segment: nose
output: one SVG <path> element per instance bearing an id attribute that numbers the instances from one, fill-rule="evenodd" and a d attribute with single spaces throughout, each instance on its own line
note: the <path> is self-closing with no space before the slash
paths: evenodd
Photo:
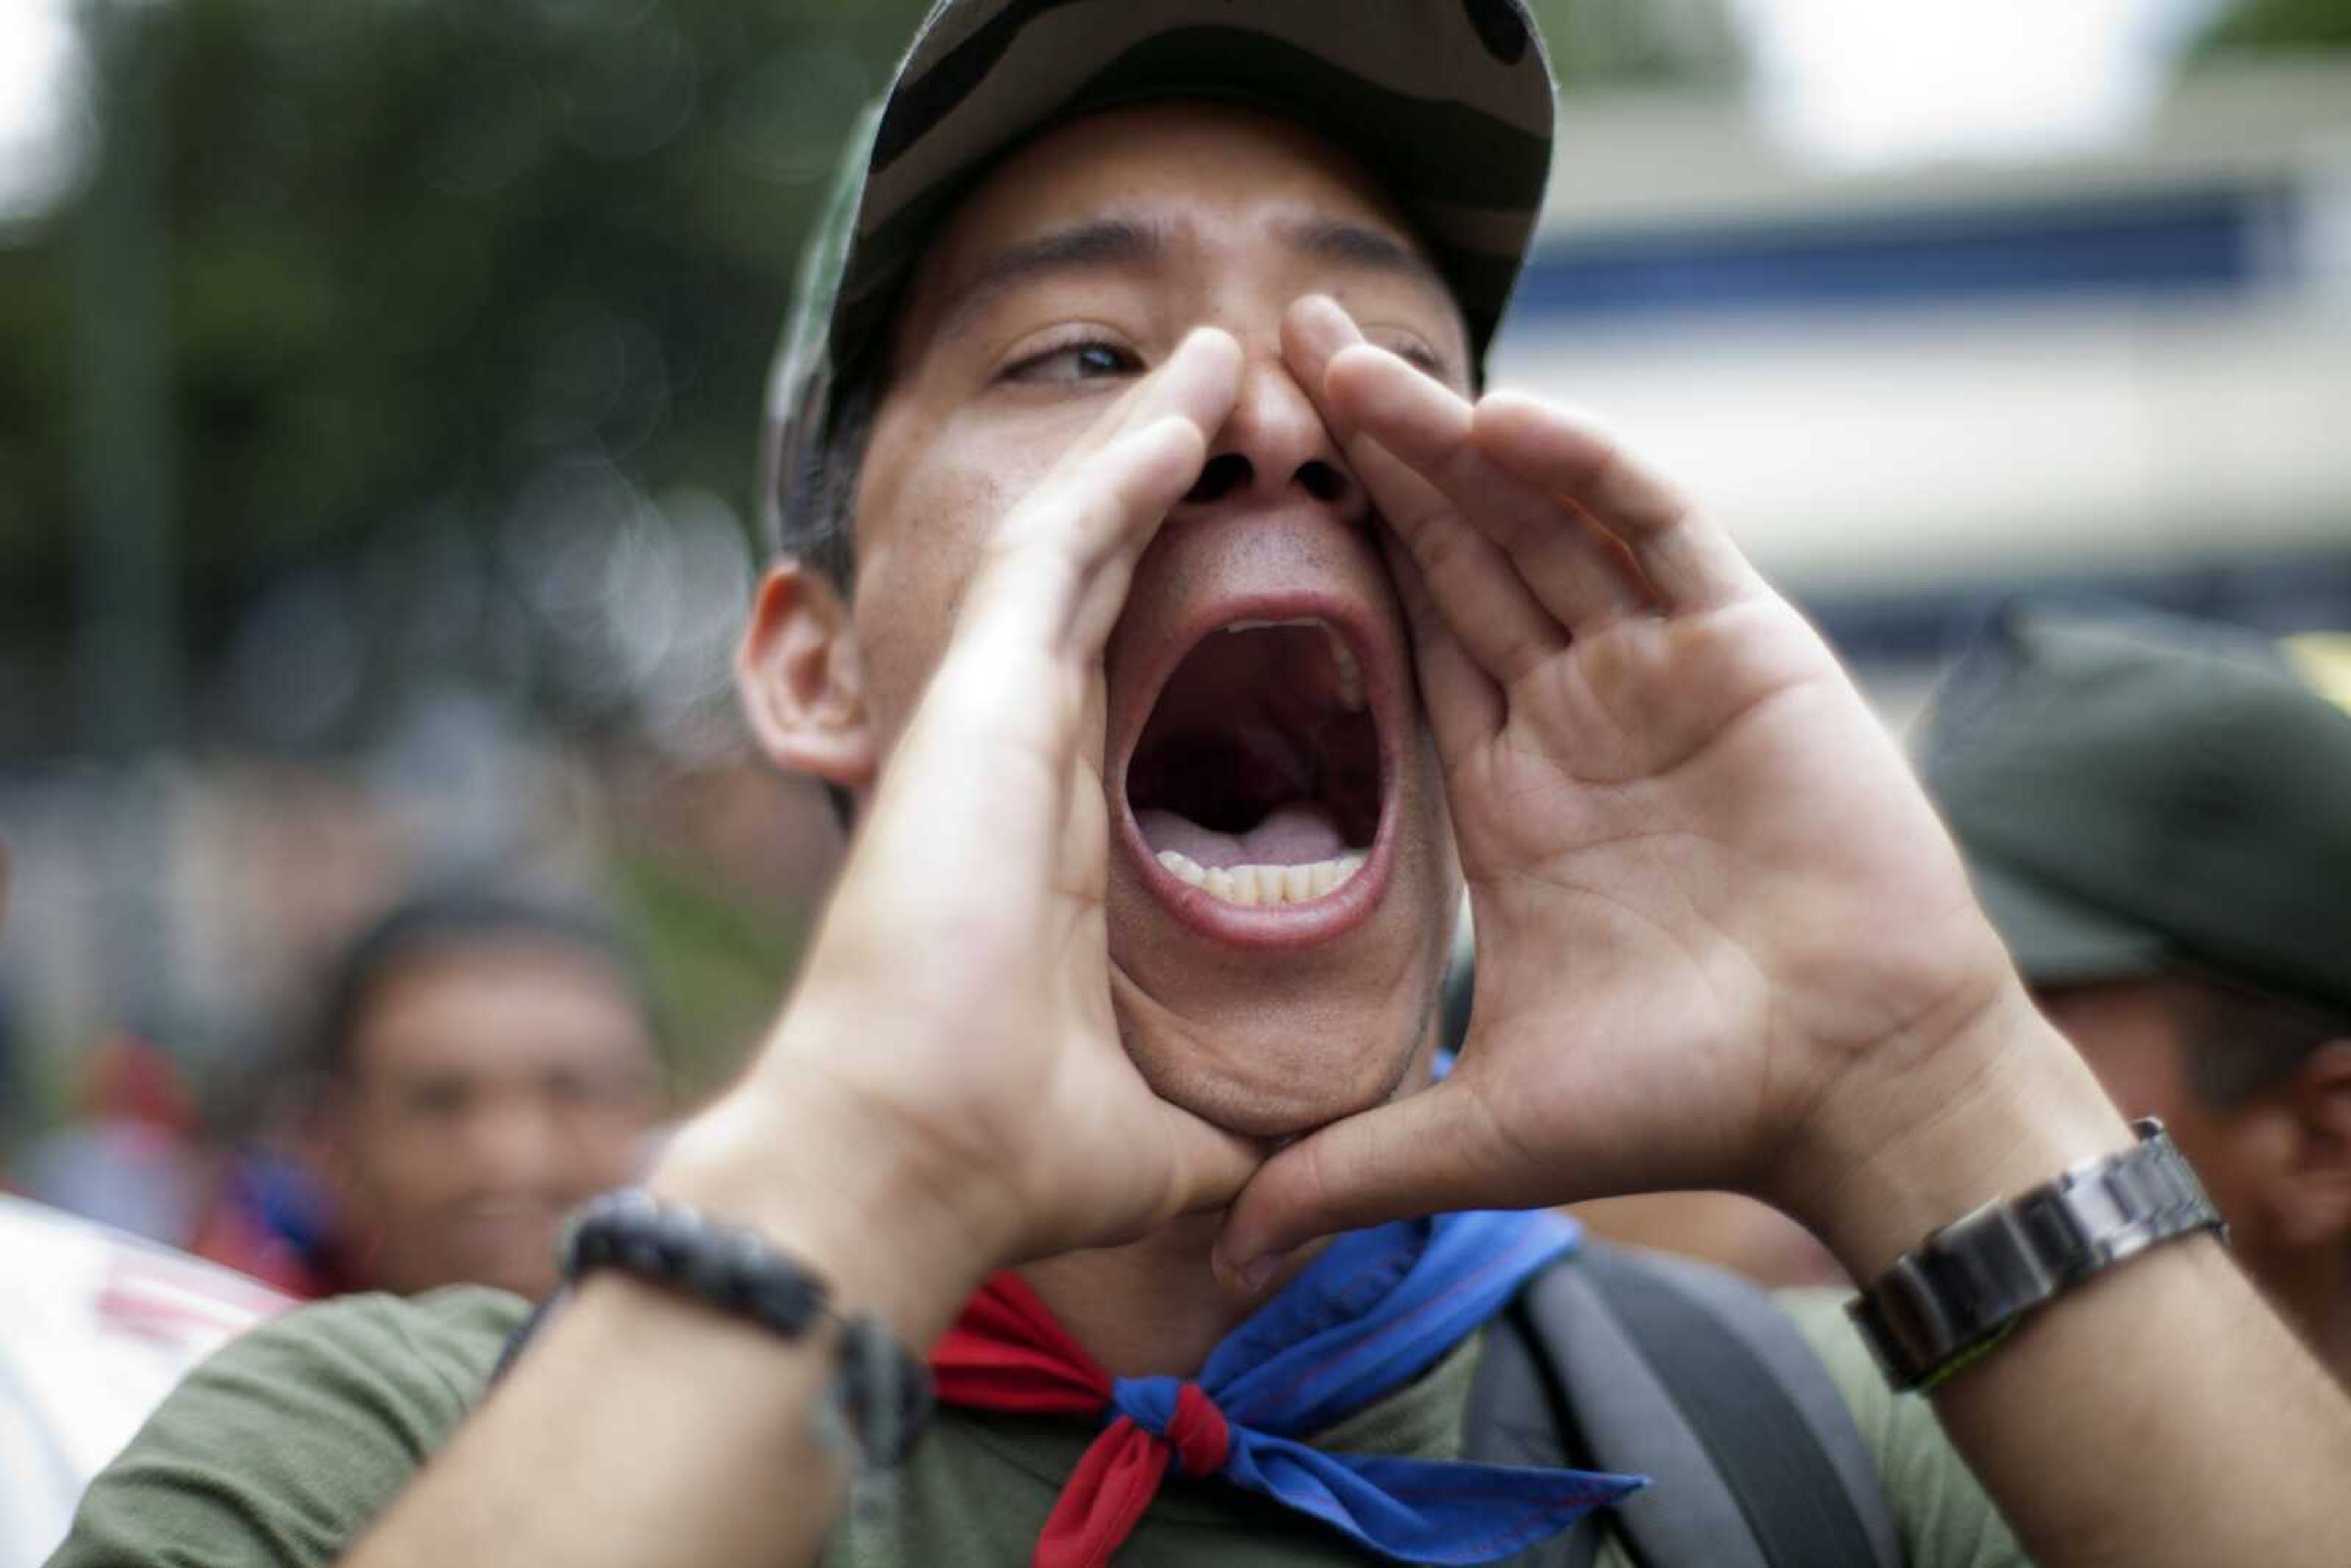
<path id="1" fill-rule="evenodd" d="M 508 1194 L 533 1192 L 551 1184 L 551 1176 L 561 1161 L 562 1134 L 549 1107 L 528 1087 L 514 1084 L 488 1096 L 465 1126 L 461 1154 L 478 1186 L 489 1191 Z"/>
<path id="2" fill-rule="evenodd" d="M 1232 415 L 1212 442 L 1209 459 L 1176 512 L 1224 504 L 1270 505 L 1303 497 L 1351 524 L 1362 522 L 1368 512 L 1364 494 L 1314 405 L 1277 352 L 1251 355 Z"/>

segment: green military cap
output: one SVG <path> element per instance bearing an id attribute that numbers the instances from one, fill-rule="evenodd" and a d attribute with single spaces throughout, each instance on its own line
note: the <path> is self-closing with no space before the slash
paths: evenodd
<path id="1" fill-rule="evenodd" d="M 2028 981 L 2055 985 L 2188 971 L 2341 1011 L 2351 1011 L 2351 714 L 2321 690 L 2316 643 L 2296 652 L 2234 628 L 2145 613 L 2091 614 L 2028 610 L 2011 612 L 1959 663 L 1922 722 L 1917 747 L 1921 773 L 1958 838 L 1979 894 Z"/>
<path id="2" fill-rule="evenodd" d="M 803 262 L 768 388 L 760 502 L 771 543 L 799 542 L 807 520 L 789 515 L 799 497 L 816 495 L 838 388 L 874 350 L 899 285 L 942 218 L 996 159 L 1043 130 L 1104 109 L 1175 96 L 1253 106 L 1303 123 L 1364 163 L 1412 221 L 1465 312 L 1475 353 L 1482 360 L 1529 248 L 1546 185 L 1553 123 L 1552 86 L 1541 42 L 1520 0 L 939 0 L 919 29 L 889 89 L 861 119 Z"/>

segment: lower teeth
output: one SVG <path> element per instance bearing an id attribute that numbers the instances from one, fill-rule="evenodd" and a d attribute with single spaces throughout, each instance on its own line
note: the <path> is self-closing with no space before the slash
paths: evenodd
<path id="1" fill-rule="evenodd" d="M 1353 851 L 1330 860 L 1293 865 L 1243 865 L 1222 868 L 1205 868 L 1179 852 L 1172 850 L 1158 852 L 1158 862 L 1179 879 L 1225 902 L 1249 906 L 1275 906 L 1301 904 L 1325 895 L 1348 881 L 1364 863 L 1366 854 Z"/>

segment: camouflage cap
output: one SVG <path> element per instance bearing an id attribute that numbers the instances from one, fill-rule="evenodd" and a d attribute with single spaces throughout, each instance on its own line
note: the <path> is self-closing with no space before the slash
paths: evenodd
<path id="1" fill-rule="evenodd" d="M 1917 748 L 1922 775 L 1959 839 L 1978 893 L 2028 981 L 2056 985 L 2181 971 L 2351 1012 L 2351 714 L 2319 689 L 2314 643 L 2294 651 L 2234 628 L 2144 613 L 2090 614 L 2015 611 L 1959 662 L 1922 723 Z"/>
<path id="2" fill-rule="evenodd" d="M 1154 99 L 1196 97 L 1249 105 L 1302 122 L 1360 160 L 1396 199 L 1457 295 L 1481 361 L 1516 280 L 1546 189 L 1553 120 L 1552 86 L 1541 42 L 1520 0 L 938 0 L 917 33 L 888 91 L 862 116 L 804 258 L 768 386 L 759 503 L 771 545 L 798 538 L 793 498 L 819 495 L 839 387 L 873 350 L 901 281 L 938 223 L 994 160 L 1040 131 L 1090 112 Z"/>

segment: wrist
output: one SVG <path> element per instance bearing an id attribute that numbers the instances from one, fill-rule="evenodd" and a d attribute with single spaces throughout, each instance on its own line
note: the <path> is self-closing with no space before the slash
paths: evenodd
<path id="1" fill-rule="evenodd" d="M 823 1280 L 841 1312 L 875 1314 L 910 1344 L 922 1348 L 943 1329 L 982 1280 L 1014 1250 L 1009 1228 L 975 1201 L 969 1186 L 919 1157 L 923 1145 L 878 1104 L 819 1073 L 787 1073 L 771 1062 L 681 1130 L 646 1182 L 653 1192 L 726 1221 L 750 1227 Z"/>
<path id="2" fill-rule="evenodd" d="M 2137 1147 L 2079 1163 L 2019 1197 L 1989 1204 L 1938 1229 L 1863 1290 L 1847 1308 L 1895 1387 L 1933 1389 L 2001 1344 L 2029 1317 L 2110 1269 L 2200 1229 L 2226 1232 L 2199 1179 L 2157 1121 L 2134 1124 Z"/>
<path id="3" fill-rule="evenodd" d="M 2048 1181 L 2079 1161 L 2132 1147 L 2135 1134 L 2071 1045 L 2035 1009 L 2021 984 L 2011 980 L 1964 1020 L 1931 1042 L 1914 1040 L 1880 1052 L 1877 1066 L 1839 1088 L 1812 1120 L 1790 1208 L 1826 1243 L 1853 1279 L 1869 1281 L 1931 1233 L 1989 1202 L 2011 1198 Z"/>

